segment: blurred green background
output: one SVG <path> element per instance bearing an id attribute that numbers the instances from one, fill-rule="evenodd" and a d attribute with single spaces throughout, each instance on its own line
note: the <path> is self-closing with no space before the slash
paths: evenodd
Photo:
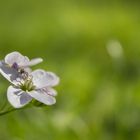
<path id="1" fill-rule="evenodd" d="M 23 54 L 29 56 L 29 58 L 42 57 L 45 61 L 32 69 L 41 68 L 46 70 L 55 72 L 61 79 L 61 84 L 55 88 L 58 92 L 57 101 L 55 105 L 42 108 L 31 108 L 10 113 L 4 116 L 0 116 L 0 140 L 140 140 L 140 5 L 139 1 L 123 0 L 94 0 L 96 1 L 88 0 L 49 0 L 6 0 L 4 1 L 0 0 L 0 59 L 3 59 L 6 54 L 13 51 L 18 51 Z M 9 83 L 0 75 L 0 101 L 1 107 L 6 97 L 6 91 Z"/>

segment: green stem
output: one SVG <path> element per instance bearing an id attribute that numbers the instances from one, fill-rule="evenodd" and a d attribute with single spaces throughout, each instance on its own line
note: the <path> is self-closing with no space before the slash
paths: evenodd
<path id="1" fill-rule="evenodd" d="M 14 108 L 11 109 L 6 111 L 4 111 L 0 112 L 0 116 L 4 115 L 11 112 L 18 110 Z"/>
<path id="2" fill-rule="evenodd" d="M 2 111 L 0 112 L 0 116 L 2 116 L 11 112 L 15 111 L 20 110 L 31 107 L 31 105 L 27 105 L 24 107 L 16 109 L 18 108 L 14 108 L 10 106 L 6 111 Z"/>

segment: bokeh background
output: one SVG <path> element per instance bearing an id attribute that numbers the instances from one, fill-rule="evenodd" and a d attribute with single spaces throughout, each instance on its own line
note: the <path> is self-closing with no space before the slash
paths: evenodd
<path id="1" fill-rule="evenodd" d="M 35 107 L 10 113 L 4 116 L 0 116 L 0 140 L 87 140 L 140 140 L 140 5 L 139 1 L 133 0 L 105 0 L 58 0 L 38 0 L 0 0 L 0 59 L 3 59 L 6 54 L 13 51 L 18 51 L 25 55 L 29 56 L 29 58 L 42 57 L 45 61 L 32 69 L 41 68 L 46 70 L 55 72 L 61 79 L 60 85 L 55 88 L 58 92 L 57 101 L 55 105 L 42 108 Z M 6 99 L 6 91 L 9 83 L 0 75 L 0 106 Z"/>

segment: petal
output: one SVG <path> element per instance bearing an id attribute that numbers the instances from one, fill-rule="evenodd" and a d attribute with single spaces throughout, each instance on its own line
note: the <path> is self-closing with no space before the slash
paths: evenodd
<path id="1" fill-rule="evenodd" d="M 13 53 L 8 53 L 10 54 L 6 55 L 5 59 L 5 63 L 9 64 L 10 65 L 14 65 L 12 64 L 17 63 L 19 67 L 23 67 L 25 64 L 26 66 L 29 61 L 29 58 L 20 54 L 19 52 L 11 52 Z"/>
<path id="2" fill-rule="evenodd" d="M 57 95 L 57 91 L 52 88 L 48 87 L 44 87 L 46 88 L 43 88 L 44 92 L 45 92 L 49 95 L 52 96 L 56 96 Z"/>
<path id="3" fill-rule="evenodd" d="M 15 69 L 8 66 L 3 62 L 1 60 L 0 65 L 0 73 L 9 81 L 14 84 L 15 82 L 16 84 L 16 79 L 17 79 L 19 74 L 18 73 Z"/>
<path id="4" fill-rule="evenodd" d="M 42 88 L 50 86 L 54 86 L 58 84 L 59 82 L 59 77 L 55 75 L 55 74 L 51 72 L 47 72 L 43 70 L 39 69 L 34 71 L 30 74 L 33 76 L 33 81 L 34 85 L 38 88 Z"/>
<path id="5" fill-rule="evenodd" d="M 36 59 L 31 59 L 29 63 L 28 62 L 28 66 L 32 66 L 42 62 L 44 60 L 41 58 L 34 58 Z"/>
<path id="6" fill-rule="evenodd" d="M 24 106 L 29 103 L 32 99 L 32 97 L 20 89 L 18 88 L 12 87 L 14 86 L 9 86 L 8 90 L 7 91 L 7 96 L 8 100 L 12 106 L 16 108 L 20 108 Z"/>
<path id="7" fill-rule="evenodd" d="M 25 67 L 24 70 L 25 72 L 30 73 L 32 72 L 32 69 L 28 67 Z"/>
<path id="8" fill-rule="evenodd" d="M 47 105 L 51 105 L 56 103 L 56 99 L 52 96 L 48 95 L 47 93 L 42 90 L 35 90 L 27 93 L 29 94 L 29 95 L 38 101 Z"/>

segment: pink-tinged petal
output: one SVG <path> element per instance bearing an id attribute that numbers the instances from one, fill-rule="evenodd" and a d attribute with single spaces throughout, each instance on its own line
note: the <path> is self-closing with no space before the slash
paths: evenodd
<path id="1" fill-rule="evenodd" d="M 33 76 L 33 80 L 32 78 L 34 84 L 37 88 L 41 88 L 54 86 L 58 84 L 59 82 L 59 77 L 55 75 L 55 74 L 51 72 L 47 72 L 43 70 L 39 69 L 34 71 L 30 74 Z"/>
<path id="2" fill-rule="evenodd" d="M 13 53 L 8 53 L 10 54 L 6 55 L 4 61 L 5 59 L 5 63 L 9 64 L 11 66 L 16 63 L 19 67 L 23 67 L 28 64 L 29 60 L 30 59 L 26 56 L 24 56 L 18 52 L 11 52 Z"/>
<path id="3" fill-rule="evenodd" d="M 46 88 L 41 89 L 49 95 L 52 96 L 56 96 L 57 95 L 57 91 L 52 88 L 48 87 L 44 87 Z"/>
<path id="4" fill-rule="evenodd" d="M 10 67 L 3 62 L 1 60 L 0 65 L 0 72 L 2 75 L 3 76 L 9 81 L 14 84 L 18 83 L 17 82 L 16 79 L 17 79 L 19 75 L 17 71 L 18 70 L 14 70 L 16 69 Z"/>
<path id="5" fill-rule="evenodd" d="M 32 97 L 25 92 L 18 88 L 12 87 L 14 86 L 9 86 L 7 92 L 7 97 L 10 104 L 15 108 L 20 108 L 24 106 L 29 103 L 32 99 Z"/>
<path id="6" fill-rule="evenodd" d="M 56 103 L 56 99 L 52 96 L 48 95 L 47 93 L 42 90 L 36 90 L 28 92 L 29 95 L 38 101 L 47 105 L 52 105 Z"/>

